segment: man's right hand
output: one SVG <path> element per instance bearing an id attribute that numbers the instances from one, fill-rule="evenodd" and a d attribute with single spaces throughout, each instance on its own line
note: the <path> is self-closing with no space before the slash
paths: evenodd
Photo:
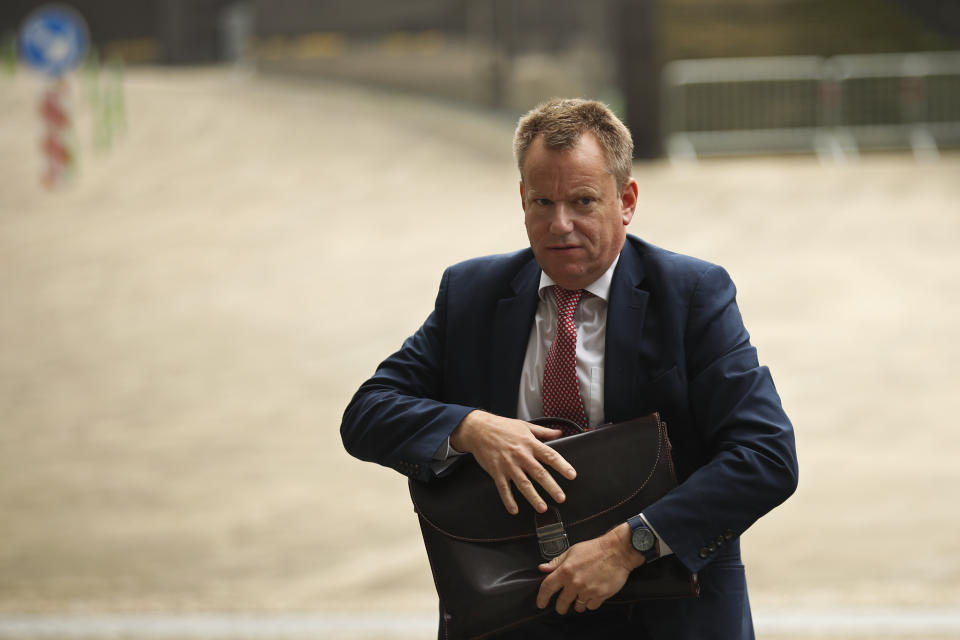
<path id="1" fill-rule="evenodd" d="M 535 488 L 534 481 L 559 503 L 565 501 L 565 496 L 556 481 L 543 465 L 549 466 L 571 481 L 576 477 L 576 471 L 560 454 L 542 442 L 555 439 L 563 435 L 560 430 L 537 426 L 520 420 L 507 418 L 476 410 L 466 416 L 450 436 L 450 445 L 458 451 L 471 453 L 483 469 L 492 477 L 505 507 L 510 514 L 518 514 L 518 509 L 511 486 L 512 482 L 535 510 L 542 513 L 548 507 Z"/>

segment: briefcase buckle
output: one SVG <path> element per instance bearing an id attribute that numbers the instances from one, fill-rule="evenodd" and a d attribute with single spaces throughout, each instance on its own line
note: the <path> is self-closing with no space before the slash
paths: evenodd
<path id="1" fill-rule="evenodd" d="M 536 531 L 540 549 L 541 555 L 544 559 L 548 561 L 566 551 L 569 547 L 569 541 L 562 522 L 558 517 L 558 522 L 536 527 Z"/>

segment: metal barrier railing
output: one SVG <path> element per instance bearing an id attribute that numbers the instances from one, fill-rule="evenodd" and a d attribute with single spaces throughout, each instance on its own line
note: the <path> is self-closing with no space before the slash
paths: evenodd
<path id="1" fill-rule="evenodd" d="M 836 56 L 831 58 L 801 57 L 683 60 L 670 63 L 664 68 L 664 140 L 668 155 L 674 159 L 695 157 L 699 155 L 770 152 L 814 152 L 823 157 L 842 158 L 855 155 L 862 149 L 911 149 L 919 157 L 937 157 L 940 148 L 960 146 L 960 52 Z"/>

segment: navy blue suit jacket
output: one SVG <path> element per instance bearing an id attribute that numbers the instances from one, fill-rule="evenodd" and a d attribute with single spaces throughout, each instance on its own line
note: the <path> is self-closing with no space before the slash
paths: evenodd
<path id="1" fill-rule="evenodd" d="M 674 615 L 698 615 L 710 628 L 665 631 L 665 637 L 752 637 L 728 627 L 749 612 L 739 556 L 738 535 L 795 491 L 798 474 L 793 432 L 767 368 L 760 365 L 736 304 L 734 283 L 720 266 L 664 250 L 628 235 L 613 277 L 608 303 L 604 400 L 606 422 L 619 422 L 658 410 L 668 426 L 680 486 L 643 512 L 689 570 L 700 572 L 705 606 L 712 590 L 743 589 L 743 597 L 722 611 L 676 611 Z M 538 301 L 540 269 L 529 248 L 515 253 L 473 259 L 451 267 L 444 272 L 434 310 L 422 326 L 361 386 L 345 411 L 341 432 L 346 449 L 355 456 L 393 467 L 409 476 L 429 481 L 432 456 L 469 411 L 477 408 L 515 418 L 521 368 Z M 712 564 L 740 571 L 734 586 L 719 572 L 704 571 Z M 669 610 L 660 603 L 656 615 Z"/>

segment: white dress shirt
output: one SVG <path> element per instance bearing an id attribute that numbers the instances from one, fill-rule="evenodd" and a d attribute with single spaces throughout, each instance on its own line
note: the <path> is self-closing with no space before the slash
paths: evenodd
<path id="1" fill-rule="evenodd" d="M 586 293 L 581 299 L 574 313 L 574 321 L 577 330 L 576 353 L 576 369 L 581 394 L 586 411 L 589 425 L 594 427 L 604 422 L 604 373 L 607 303 L 614 270 L 619 259 L 619 254 L 614 262 L 602 276 L 585 288 Z M 517 416 L 521 421 L 543 416 L 542 383 L 547 355 L 554 338 L 558 321 L 558 311 L 551 287 L 556 284 L 546 273 L 542 271 L 538 291 L 540 299 L 529 338 L 522 370 L 518 399 Z"/>

